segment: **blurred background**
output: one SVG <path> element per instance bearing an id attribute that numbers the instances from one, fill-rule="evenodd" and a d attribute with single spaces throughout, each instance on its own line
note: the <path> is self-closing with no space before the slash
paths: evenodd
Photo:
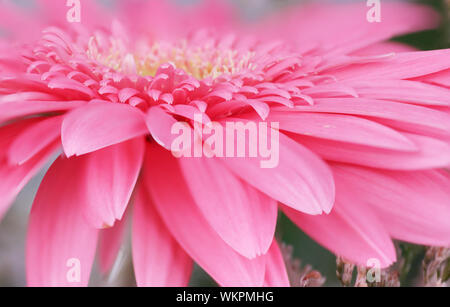
<path id="1" fill-rule="evenodd" d="M 19 196 L 4 220 L 0 222 L 0 286 L 25 286 L 25 240 L 27 225 L 27 217 L 40 181 L 45 173 L 45 169 L 40 175 L 33 179 Z M 292 257 L 301 261 L 301 266 L 309 265 L 320 272 L 326 279 L 325 286 L 340 285 L 336 275 L 336 257 L 310 239 L 295 226 L 284 216 L 280 216 L 277 237 L 284 243 L 292 248 Z M 425 0 L 408 2 L 419 2 L 434 7 L 442 16 L 441 26 L 437 29 L 395 38 L 396 41 L 406 43 L 425 50 L 446 48 L 450 47 L 450 26 L 448 13 L 450 12 L 450 0 Z M 119 253 L 119 258 L 110 276 L 101 276 L 98 271 L 94 272 L 91 284 L 97 286 L 134 286 L 134 280 L 128 242 Z M 273 11 L 300 1 L 301 0 L 228 0 L 238 7 L 244 18 L 256 20 Z M 411 267 L 407 272 L 401 276 L 402 285 L 407 286 L 419 285 L 421 262 L 425 253 L 425 248 L 402 243 L 398 243 L 398 248 L 403 251 L 406 256 L 407 265 Z M 191 286 L 215 286 L 215 284 L 200 268 L 196 268 L 191 281 Z M 15 0 L 17 4 L 26 8 L 33 8 L 33 0 Z M 173 0 L 181 5 L 190 5 L 202 0 Z M 113 5 L 115 0 L 101 0 L 106 5 Z M 348 0 L 334 0 L 338 2 L 343 2 Z"/>

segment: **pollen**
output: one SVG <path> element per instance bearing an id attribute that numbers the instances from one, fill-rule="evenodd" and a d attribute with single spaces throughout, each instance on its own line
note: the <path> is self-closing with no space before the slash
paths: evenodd
<path id="1" fill-rule="evenodd" d="M 255 70 L 258 66 L 252 61 L 256 53 L 247 50 L 243 51 L 236 50 L 229 48 L 219 48 L 212 42 L 194 45 L 185 40 L 181 40 L 175 43 L 171 42 L 158 42 L 138 47 L 136 52 L 127 54 L 125 46 L 120 40 L 114 39 L 110 39 L 109 48 L 103 49 L 99 48 L 98 38 L 92 37 L 88 45 L 87 53 L 93 59 L 117 71 L 125 72 L 132 70 L 142 76 L 155 76 L 159 68 L 163 65 L 169 63 L 178 69 L 180 69 L 200 80 L 207 78 L 215 79 L 223 75 L 233 75 L 242 72 Z"/>

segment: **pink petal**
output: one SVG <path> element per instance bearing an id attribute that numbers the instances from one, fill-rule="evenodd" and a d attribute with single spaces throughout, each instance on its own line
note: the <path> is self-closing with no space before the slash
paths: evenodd
<path id="1" fill-rule="evenodd" d="M 139 94 L 139 91 L 135 90 L 137 89 L 129 88 L 125 88 L 120 91 L 118 95 L 119 97 L 119 101 L 123 103 L 126 103 L 130 98 Z"/>
<path id="2" fill-rule="evenodd" d="M 133 217 L 133 262 L 138 286 L 151 287 L 185 287 L 188 285 L 193 266 L 192 260 L 180 246 L 172 236 L 157 212 L 151 199 L 144 187 L 140 187 L 137 193 Z"/>
<path id="3" fill-rule="evenodd" d="M 332 168 L 337 180 L 348 186 L 352 191 L 354 205 L 360 207 L 367 207 L 376 212 L 385 228 L 391 235 L 397 239 L 424 245 L 449 246 L 450 242 L 450 177 L 447 171 L 432 170 L 416 172 L 400 172 L 376 170 L 343 165 L 337 165 Z"/>
<path id="4" fill-rule="evenodd" d="M 17 118 L 35 114 L 45 113 L 59 111 L 64 111 L 77 108 L 86 104 L 86 101 L 72 101 L 66 102 L 44 101 L 13 101 L 15 102 L 0 103 L 0 122 L 5 122 Z"/>
<path id="5" fill-rule="evenodd" d="M 429 108 L 402 103 L 364 98 L 320 98 L 315 100 L 316 104 L 313 106 L 299 106 L 295 109 L 299 111 L 325 113 L 346 114 L 362 116 L 366 116 L 387 125 L 420 134 L 433 135 L 450 135 L 450 117 L 445 113 Z"/>
<path id="6" fill-rule="evenodd" d="M 139 136 L 146 134 L 147 130 L 145 124 L 143 112 L 129 105 L 103 102 L 96 102 L 75 110 L 67 115 L 63 121 L 62 130 L 62 141 L 65 154 L 69 157 L 76 155 L 81 155 L 107 147 Z"/>
<path id="7" fill-rule="evenodd" d="M 81 209 L 76 187 L 84 179 L 81 175 L 78 160 L 59 158 L 50 169 L 41 184 L 32 208 L 30 219 L 27 242 L 27 280 L 29 286 L 87 286 L 96 248 L 98 230 L 91 227 L 86 223 L 82 215 Z M 77 276 L 78 269 L 80 274 Z"/>
<path id="8" fill-rule="evenodd" d="M 377 259 L 382 267 L 387 267 L 396 261 L 395 249 L 387 231 L 374 212 L 367 207 L 360 206 L 352 200 L 352 190 L 337 182 L 336 204 L 331 215 L 313 216 L 304 214 L 287 207 L 283 207 L 284 211 L 290 219 L 316 241 L 336 254 L 360 265 L 367 265 L 367 261 L 371 259 Z"/>
<path id="9" fill-rule="evenodd" d="M 427 106 L 450 106 L 450 97 L 449 99 L 450 90 L 437 86 L 415 81 L 407 80 L 387 80 L 381 79 L 379 80 L 363 81 L 357 80 L 346 82 L 344 83 L 352 87 L 353 87 L 360 97 L 375 99 L 379 99 L 403 102 Z"/>
<path id="10" fill-rule="evenodd" d="M 58 98 L 58 96 L 53 95 L 49 93 L 42 92 L 38 92 L 29 91 L 25 92 L 15 92 L 11 94 L 3 95 L 0 99 L 0 104 L 7 103 L 25 101 L 31 102 L 34 101 L 47 101 L 49 102 L 53 101 L 57 102 Z"/>
<path id="11" fill-rule="evenodd" d="M 99 251 L 99 265 L 100 269 L 103 274 L 107 274 L 113 267 L 119 253 L 121 246 L 123 242 L 127 226 L 127 219 L 125 215 L 123 219 L 115 223 L 114 227 L 106 229 L 100 231 L 99 236 L 98 253 Z"/>
<path id="12" fill-rule="evenodd" d="M 407 52 L 394 54 L 392 58 L 384 61 L 361 65 L 356 65 L 335 71 L 326 72 L 333 75 L 340 80 L 355 80 L 360 79 L 362 75 L 365 80 L 373 80 L 386 79 L 391 80 L 406 79 L 410 79 L 434 73 L 445 70 L 449 68 L 448 58 L 450 53 L 450 49 L 440 49 L 442 50 L 423 51 Z"/>
<path id="13" fill-rule="evenodd" d="M 12 144 L 21 133 L 23 133 L 34 125 L 40 122 L 40 118 L 30 118 L 5 125 L 0 127 L 0 157 L 3 157 L 7 159 L 8 150 Z"/>
<path id="14" fill-rule="evenodd" d="M 433 84 L 440 86 L 449 88 L 450 86 L 450 69 L 445 69 L 447 70 L 440 71 L 436 73 L 424 76 L 417 78 L 418 81 L 421 81 Z"/>
<path id="15" fill-rule="evenodd" d="M 279 163 L 277 167 L 267 169 L 261 168 L 260 162 L 263 158 L 222 158 L 223 163 L 238 176 L 248 183 L 272 198 L 297 210 L 310 214 L 320 214 L 323 212 L 330 212 L 334 202 L 334 183 L 332 175 L 328 167 L 323 161 L 310 151 L 281 133 L 279 139 Z"/>
<path id="16" fill-rule="evenodd" d="M 278 210 L 276 201 L 264 195 L 236 177 L 224 166 L 219 161 L 206 158 L 200 159 L 184 158 L 179 161 L 187 184 L 198 207 L 213 229 L 217 231 L 220 237 L 239 253 L 251 259 L 266 253 L 272 243 L 275 231 Z"/>
<path id="17" fill-rule="evenodd" d="M 369 120 L 352 116 L 332 114 L 325 114 L 294 112 L 271 112 L 267 122 L 280 122 L 280 129 L 294 133 L 342 142 L 371 146 L 380 148 L 410 151 L 417 150 L 416 146 L 402 134 L 392 129 Z"/>
<path id="18" fill-rule="evenodd" d="M 40 171 L 59 147 L 59 143 L 53 143 L 44 149 L 27 162 L 19 166 L 12 166 L 7 163 L 7 161 L 0 158 L 0 196 L 1 194 L 0 203 L 0 220 L 10 205 L 32 177 L 33 177 Z"/>
<path id="19" fill-rule="evenodd" d="M 176 137 L 171 131 L 173 126 L 177 121 L 173 116 L 164 111 L 162 108 L 157 106 L 158 107 L 152 107 L 148 112 L 146 121 L 148 129 L 153 137 L 157 143 L 166 148 L 170 150 L 173 142 Z"/>
<path id="20" fill-rule="evenodd" d="M 206 124 L 207 124 L 211 123 L 211 119 L 208 116 L 208 115 L 200 111 L 198 106 L 180 104 L 178 105 L 173 106 L 174 112 L 174 114 L 178 115 L 191 120 L 194 121 L 198 121 L 197 116 L 200 120 L 201 118 L 201 123 Z"/>
<path id="21" fill-rule="evenodd" d="M 9 160 L 11 164 L 18 164 L 20 165 L 30 160 L 35 155 L 44 148 L 55 141 L 60 136 L 61 130 L 62 117 L 52 117 L 39 122 L 27 129 L 16 138 L 9 149 Z"/>
<path id="22" fill-rule="evenodd" d="M 294 139 L 306 146 L 311 150 L 326 160 L 332 161 L 349 163 L 378 168 L 396 170 L 422 170 L 434 168 L 446 167 L 450 165 L 450 144 L 428 137 L 404 133 L 419 149 L 417 152 L 405 152 L 379 149 L 370 147 L 317 139 L 306 137 L 301 137 L 293 136 Z"/>
<path id="23" fill-rule="evenodd" d="M 225 243 L 211 227 L 197 207 L 188 189 L 176 159 L 170 153 L 153 144 L 148 149 L 146 163 L 145 183 L 153 199 L 157 209 L 169 230 L 179 243 L 194 260 L 222 286 L 262 286 L 264 278 L 264 272 L 265 260 L 263 256 L 250 260 L 240 255 Z M 176 193 L 173 192 L 176 187 Z"/>
<path id="24" fill-rule="evenodd" d="M 90 99 L 94 98 L 95 93 L 90 88 L 79 82 L 75 80 L 70 79 L 64 76 L 62 77 L 57 77 L 53 78 L 49 81 L 48 86 L 51 90 L 58 89 L 65 90 L 64 92 L 70 97 L 74 97 L 82 99 Z"/>
<path id="25" fill-rule="evenodd" d="M 266 266 L 265 279 L 264 286 L 271 287 L 289 287 L 290 285 L 285 263 L 279 247 L 277 242 L 274 240 L 272 245 L 266 257 Z"/>
<path id="26" fill-rule="evenodd" d="M 273 35 L 276 39 L 284 38 L 297 41 L 300 47 L 304 47 L 313 43 L 319 45 L 321 49 L 328 53 L 342 54 L 357 50 L 374 43 L 387 40 L 398 35 L 434 27 L 438 18 L 436 13 L 427 7 L 408 3 L 395 2 L 381 3 L 382 17 L 382 23 L 369 23 L 366 18 L 370 7 L 366 6 L 367 1 L 360 1 L 356 3 L 346 4 L 338 3 L 314 3 L 300 6 L 298 10 L 293 10 L 288 14 L 279 14 L 279 18 L 275 20 L 275 27 L 270 28 L 266 23 L 262 30 L 265 35 Z"/>
<path id="27" fill-rule="evenodd" d="M 94 152 L 82 157 L 84 161 L 84 179 L 79 183 L 84 185 L 82 193 L 84 214 L 90 225 L 97 228 L 112 227 L 116 220 L 121 220 L 128 204 L 135 186 L 142 164 L 145 148 L 143 139 L 139 138 L 122 143 Z"/>
<path id="28" fill-rule="evenodd" d="M 411 46 L 401 43 L 389 41 L 387 42 L 379 42 L 369 46 L 363 48 L 352 53 L 352 55 L 365 56 L 374 56 L 393 52 L 397 53 L 402 52 L 408 52 L 417 51 L 417 49 Z"/>

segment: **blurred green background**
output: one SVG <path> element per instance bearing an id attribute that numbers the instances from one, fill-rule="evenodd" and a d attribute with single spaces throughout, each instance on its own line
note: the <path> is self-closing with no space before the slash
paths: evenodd
<path id="1" fill-rule="evenodd" d="M 15 204 L 0 225 L 0 286 L 25 286 L 24 257 L 24 250 L 27 218 L 28 213 L 39 183 L 42 179 L 44 172 L 33 180 L 19 196 Z M 294 248 L 294 256 L 302 261 L 303 265 L 310 264 L 327 278 L 326 286 L 332 286 L 339 285 L 336 275 L 336 260 L 335 256 L 314 242 L 288 220 L 285 216 L 280 215 L 277 235 L 280 240 Z M 438 29 L 420 32 L 396 38 L 397 41 L 409 44 L 423 50 L 438 49 L 450 47 L 450 30 L 448 14 L 450 6 L 450 1 L 442 0 L 410 1 L 411 2 L 419 2 L 432 6 L 442 14 L 442 20 L 441 25 Z M 125 247 L 121 252 L 118 270 L 112 276 L 102 277 L 95 273 L 91 284 L 106 286 L 134 286 L 130 254 Z M 243 17 L 251 19 L 257 19 L 278 8 L 300 1 L 290 0 L 230 0 L 241 10 Z M 411 259 L 412 269 L 403 280 L 403 286 L 416 285 L 416 279 L 420 269 L 420 265 L 424 252 L 423 248 L 404 244 L 400 247 L 411 252 Z M 191 286 L 215 286 L 215 284 L 200 268 L 196 267 L 191 282 Z M 29 6 L 32 0 L 16 0 L 20 5 Z M 187 5 L 197 2 L 196 0 L 177 0 L 182 4 Z M 110 3 L 115 0 L 102 0 L 106 3 Z"/>

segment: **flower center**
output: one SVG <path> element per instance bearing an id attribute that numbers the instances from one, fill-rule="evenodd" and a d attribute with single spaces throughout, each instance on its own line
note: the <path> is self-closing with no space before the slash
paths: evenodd
<path id="1" fill-rule="evenodd" d="M 100 48 L 97 37 L 92 37 L 89 42 L 87 52 L 90 57 L 115 70 L 123 72 L 134 72 L 142 76 L 155 76 L 160 66 L 169 63 L 200 80 L 207 78 L 215 78 L 225 75 L 233 75 L 242 72 L 256 70 L 256 64 L 251 61 L 256 53 L 249 51 L 240 51 L 228 48 L 221 48 L 212 42 L 194 45 L 186 40 L 182 40 L 175 43 L 169 42 L 156 42 L 150 45 L 146 44 L 136 47 L 137 51 L 130 53 L 123 43 L 119 40 L 111 39 L 109 43 L 109 48 Z"/>
<path id="2" fill-rule="evenodd" d="M 251 62 L 253 54 L 250 52 L 239 53 L 237 50 L 227 49 L 218 50 L 214 44 L 194 47 L 189 46 L 185 40 L 176 45 L 160 43 L 156 43 L 150 48 L 150 52 L 138 59 L 139 74 L 146 75 L 155 75 L 157 70 L 162 64 L 169 63 L 173 64 L 177 68 L 185 71 L 198 79 L 203 79 L 209 77 L 216 78 L 223 74 L 235 74 L 244 70 L 253 70 L 254 68 Z"/>

